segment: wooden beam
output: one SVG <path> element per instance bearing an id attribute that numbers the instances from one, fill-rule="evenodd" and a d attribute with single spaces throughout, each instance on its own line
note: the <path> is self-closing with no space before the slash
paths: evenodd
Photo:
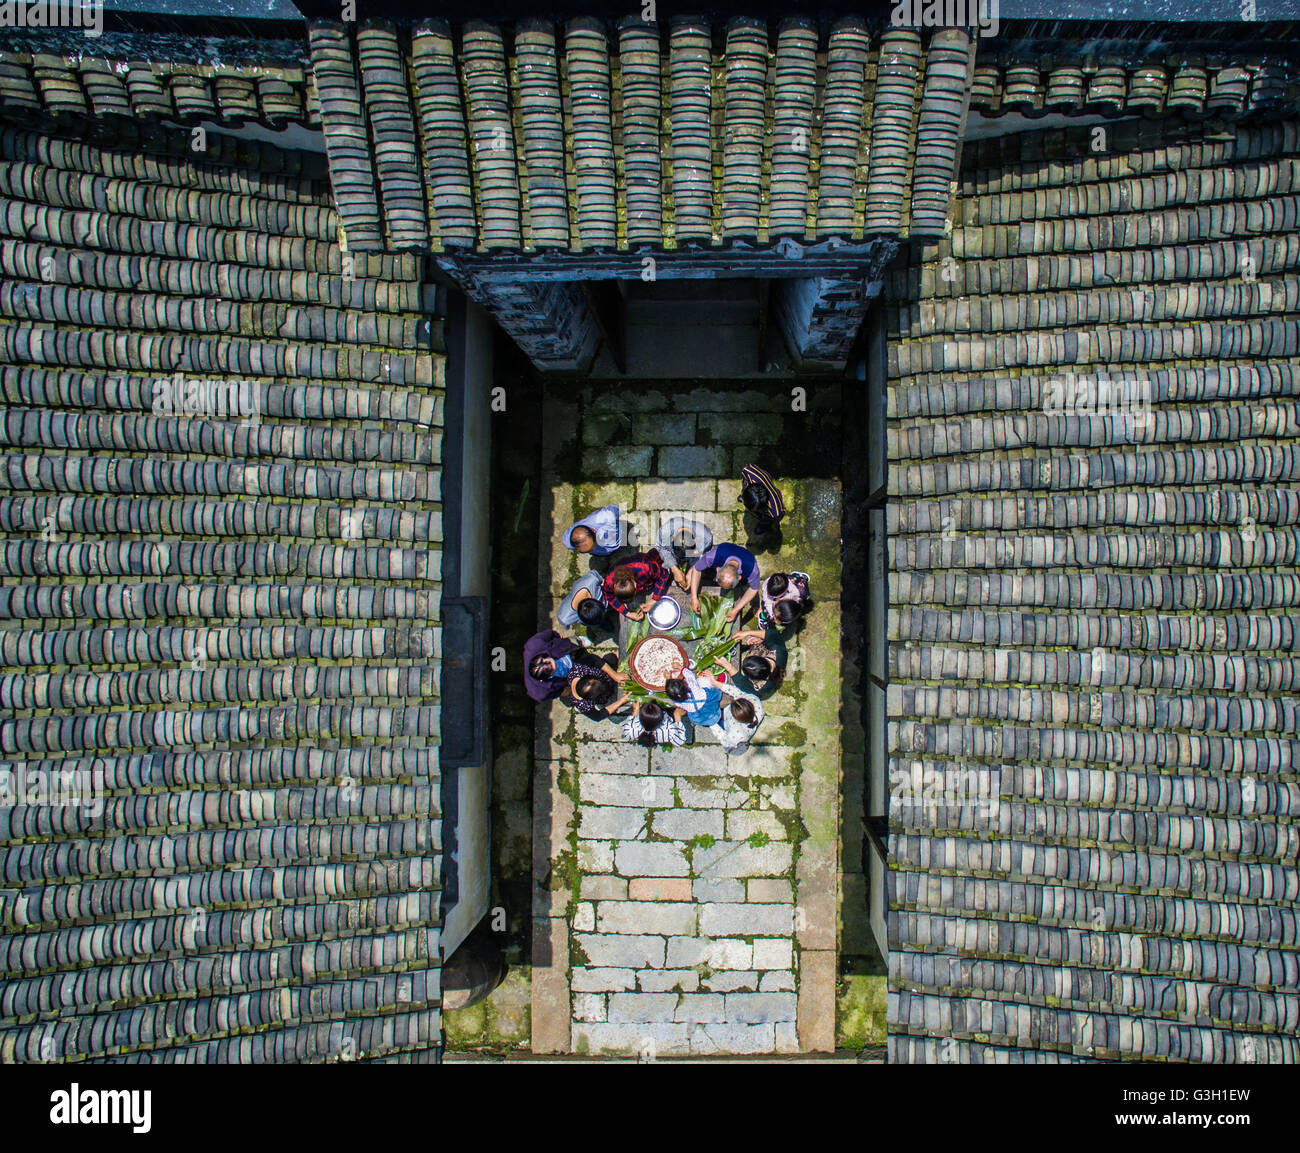
<path id="1" fill-rule="evenodd" d="M 437 266 L 457 280 L 466 278 L 550 281 L 613 279 L 642 282 L 648 267 L 653 268 L 653 280 L 725 278 L 730 279 L 826 276 L 849 277 L 868 273 L 892 258 L 900 243 L 895 238 L 879 237 L 861 241 L 828 240 L 804 245 L 788 237 L 772 245 L 756 247 L 738 242 L 724 248 L 714 249 L 688 245 L 671 252 L 646 246 L 628 252 L 567 252 L 547 250 L 529 253 L 442 252 L 433 257 Z"/>

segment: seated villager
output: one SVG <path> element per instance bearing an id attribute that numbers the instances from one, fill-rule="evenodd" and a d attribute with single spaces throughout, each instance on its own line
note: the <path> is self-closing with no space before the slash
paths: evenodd
<path id="1" fill-rule="evenodd" d="M 720 721 L 711 726 L 711 730 L 717 737 L 727 755 L 739 754 L 747 750 L 750 741 L 764 718 L 763 705 L 757 696 L 740 690 L 733 679 L 732 683 L 719 689 L 727 699 L 723 702 Z"/>
<path id="2" fill-rule="evenodd" d="M 672 578 L 671 570 L 665 567 L 657 550 L 652 550 L 627 558 L 614 566 L 604 579 L 603 590 L 608 604 L 616 612 L 634 620 L 640 620 L 645 614 L 645 610 L 631 610 L 630 601 L 640 593 L 650 592 L 650 603 L 658 601 L 665 593 Z"/>
<path id="3" fill-rule="evenodd" d="M 617 628 L 617 620 L 605 600 L 604 587 L 604 577 L 600 573 L 593 571 L 586 574 L 571 587 L 557 609 L 557 622 L 568 629 L 580 624 L 613 631 Z"/>
<path id="4" fill-rule="evenodd" d="M 773 532 L 786 514 L 787 510 L 782 493 L 769 473 L 757 466 L 751 464 L 742 467 L 742 488 L 738 500 L 755 518 L 754 527 L 756 536 L 761 537 Z"/>
<path id="5" fill-rule="evenodd" d="M 552 629 L 546 629 L 536 634 L 527 641 L 524 647 L 525 688 L 531 700 L 540 702 L 556 698 L 566 690 L 574 655 L 583 651 L 579 645 Z"/>
<path id="6" fill-rule="evenodd" d="M 739 689 L 763 700 L 772 695 L 782 683 L 788 661 L 788 648 L 777 628 L 738 631 L 733 638 L 742 645 L 738 672 L 732 679 L 732 683 Z"/>
<path id="7" fill-rule="evenodd" d="M 697 674 L 692 670 L 686 669 L 677 677 L 668 679 L 665 684 L 665 693 L 681 710 L 695 726 L 710 726 L 720 723 L 723 698 L 718 679 L 708 673 Z"/>
<path id="8" fill-rule="evenodd" d="M 593 720 L 604 720 L 619 710 L 629 699 L 626 694 L 619 695 L 617 686 L 627 679 L 626 674 L 619 673 L 616 668 L 595 668 L 578 665 L 569 683 L 569 697 L 561 697 L 562 700 Z"/>
<path id="9" fill-rule="evenodd" d="M 811 608 L 810 578 L 805 572 L 774 573 L 763 582 L 761 593 L 761 607 L 757 615 L 757 623 L 765 629 L 770 627 L 787 628 Z"/>
<path id="10" fill-rule="evenodd" d="M 611 555 L 624 545 L 627 537 L 619 505 L 609 505 L 596 510 L 578 521 L 567 530 L 563 539 L 565 546 L 580 553 L 602 557 Z"/>
<path id="11" fill-rule="evenodd" d="M 611 655 L 599 656 L 553 630 L 544 630 L 528 640 L 524 650 L 525 672 L 525 687 L 531 699 L 539 702 L 554 699 L 565 693 L 572 677 L 588 672 L 607 671 L 619 684 L 627 675 L 617 672 L 617 658 Z"/>
<path id="12" fill-rule="evenodd" d="M 645 747 L 653 747 L 658 744 L 685 745 L 688 738 L 684 721 L 684 710 L 679 707 L 672 710 L 671 714 L 656 700 L 647 700 L 640 707 L 623 725 L 623 731 L 626 738 Z"/>
<path id="13" fill-rule="evenodd" d="M 589 597 L 578 604 L 578 616 L 582 623 L 588 627 L 612 633 L 617 631 L 618 627 L 617 616 L 603 599 L 598 600 L 594 597 Z"/>
<path id="14" fill-rule="evenodd" d="M 705 552 L 692 567 L 689 574 L 689 589 L 692 610 L 700 612 L 699 591 L 702 583 L 715 584 L 725 591 L 737 591 L 740 595 L 725 617 L 729 621 L 734 621 L 757 595 L 760 587 L 760 572 L 757 560 L 751 551 L 733 543 L 725 542 L 714 546 Z"/>
<path id="15" fill-rule="evenodd" d="M 701 522 L 683 517 L 670 517 L 661 523 L 657 544 L 660 553 L 670 566 L 674 582 L 684 590 L 690 586 L 685 570 L 713 546 L 712 532 Z"/>

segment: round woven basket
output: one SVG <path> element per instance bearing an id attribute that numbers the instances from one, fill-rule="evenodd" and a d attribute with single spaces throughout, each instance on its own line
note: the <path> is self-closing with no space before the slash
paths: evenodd
<path id="1" fill-rule="evenodd" d="M 629 672 L 633 680 L 644 688 L 653 691 L 662 691 L 665 687 L 664 682 L 655 683 L 642 678 L 636 670 L 636 659 L 638 651 L 649 642 L 667 642 L 671 644 L 677 649 L 681 659 L 681 667 L 684 669 L 689 666 L 689 657 L 683 645 L 675 638 L 665 636 L 661 634 L 655 634 L 638 641 L 629 654 L 628 665 Z"/>

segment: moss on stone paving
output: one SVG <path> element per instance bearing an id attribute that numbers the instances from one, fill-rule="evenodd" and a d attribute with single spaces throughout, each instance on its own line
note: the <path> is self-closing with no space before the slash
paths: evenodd
<path id="1" fill-rule="evenodd" d="M 868 1047 L 883 1045 L 886 1041 L 887 981 L 885 976 L 850 974 L 841 977 L 837 989 L 837 1047 L 857 1051 Z"/>
<path id="2" fill-rule="evenodd" d="M 529 1048 L 531 1015 L 529 971 L 523 967 L 511 969 L 503 983 L 484 1000 L 474 1005 L 454 1011 L 444 1011 L 442 1017 L 447 1048 L 457 1051 L 474 1050 L 500 1052 Z"/>

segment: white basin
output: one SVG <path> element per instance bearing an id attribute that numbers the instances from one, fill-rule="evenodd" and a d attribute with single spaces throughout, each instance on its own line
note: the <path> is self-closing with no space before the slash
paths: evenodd
<path id="1" fill-rule="evenodd" d="M 672 598 L 664 597 L 652 606 L 649 613 L 651 626 L 660 631 L 668 631 L 675 627 L 680 621 L 682 614 L 681 606 Z"/>

